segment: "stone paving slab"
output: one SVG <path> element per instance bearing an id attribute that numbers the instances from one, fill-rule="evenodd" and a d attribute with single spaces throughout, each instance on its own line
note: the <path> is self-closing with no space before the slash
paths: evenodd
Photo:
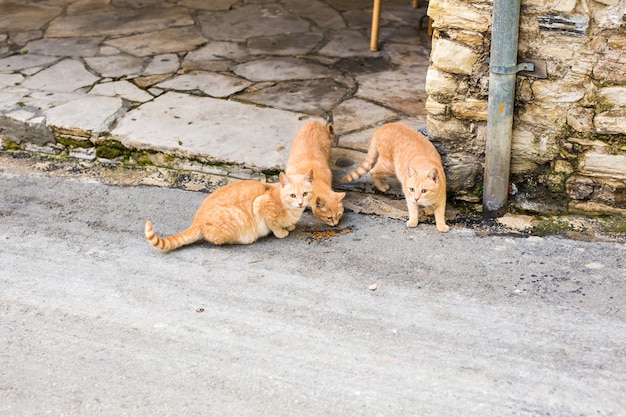
<path id="1" fill-rule="evenodd" d="M 171 27 L 189 26 L 194 25 L 194 21 L 186 8 L 169 8 L 165 9 L 148 7 L 140 9 L 135 9 L 130 8 L 119 8 L 92 13 L 87 13 L 68 16 L 59 16 L 51 22 L 46 32 L 46 36 L 50 38 L 128 35 L 143 32 L 152 32 L 160 30 L 165 30 Z"/>
<path id="2" fill-rule="evenodd" d="M 190 91 L 199 90 L 212 97 L 228 97 L 250 86 L 252 82 L 240 78 L 222 74 L 202 71 L 195 71 L 176 76 L 166 81 L 160 83 L 155 86 L 167 90 L 169 89 L 179 91 Z"/>
<path id="3" fill-rule="evenodd" d="M 99 0 L 63 0 L 3 2 L 0 17 L 0 150 L 12 147 L 91 160 L 106 158 L 96 150 L 110 139 L 130 148 L 112 161 L 137 163 L 129 154 L 134 148 L 152 152 L 151 163 L 160 164 L 159 153 L 180 157 L 175 166 L 202 170 L 200 160 L 212 164 L 210 169 L 228 176 L 234 171 L 216 169 L 222 163 L 259 173 L 280 170 L 286 162 L 290 144 L 300 126 L 307 120 L 334 120 L 337 137 L 332 161 L 341 160 L 337 172 L 350 169 L 347 160 L 359 164 L 373 131 L 382 123 L 404 119 L 417 127 L 425 127 L 424 84 L 431 41 L 419 23 L 427 8 L 412 9 L 407 1 L 393 0 L 384 2 L 381 24 L 381 51 L 370 53 L 371 0 L 257 0 L 248 3 L 235 0 L 148 0 L 140 2 Z"/>
<path id="4" fill-rule="evenodd" d="M 173 92 L 169 92 L 152 101 L 142 105 L 126 114 L 112 132 L 113 136 L 121 140 L 125 146 L 143 149 L 154 147 L 177 154 L 184 154 L 194 157 L 209 156 L 216 161 L 267 169 L 281 169 L 288 158 L 290 144 L 302 123 L 303 118 L 309 120 L 306 115 L 255 106 L 253 107 L 233 101 L 227 101 L 206 97 L 197 97 Z M 167 130 L 160 129 L 163 124 L 169 126 Z"/>

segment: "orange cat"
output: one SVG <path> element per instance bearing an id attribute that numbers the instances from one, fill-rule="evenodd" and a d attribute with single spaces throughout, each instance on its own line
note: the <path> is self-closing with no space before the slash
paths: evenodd
<path id="1" fill-rule="evenodd" d="M 216 245 L 229 244 L 249 244 L 271 232 L 278 238 L 285 238 L 295 226 L 313 195 L 313 179 L 311 171 L 304 175 L 286 175 L 281 172 L 279 183 L 271 184 L 250 180 L 237 182 L 221 187 L 206 198 L 196 213 L 191 226 L 184 231 L 168 238 L 160 238 L 154 233 L 151 221 L 147 221 L 145 227 L 145 238 L 156 248 L 168 251 L 204 239 Z"/>
<path id="2" fill-rule="evenodd" d="M 441 232 L 449 232 L 449 227 L 445 222 L 446 190 L 446 179 L 439 153 L 428 139 L 412 128 L 401 123 L 389 123 L 379 128 L 375 133 L 370 144 L 366 159 L 356 170 L 342 178 L 342 183 L 351 182 L 370 172 L 376 188 L 383 192 L 388 190 L 389 185 L 381 181 L 381 178 L 395 175 L 401 183 L 407 203 L 409 214 L 408 227 L 414 227 L 418 226 L 419 211 L 418 207 L 430 208 L 434 212 L 437 229 Z"/>
<path id="3" fill-rule="evenodd" d="M 315 120 L 302 125 L 293 142 L 285 171 L 288 175 L 293 174 L 303 174 L 312 169 L 315 180 L 314 185 L 314 195 L 311 201 L 311 208 L 314 216 L 332 226 L 337 226 L 344 212 L 342 201 L 346 194 L 343 192 L 337 193 L 332 190 L 332 174 L 329 164 L 331 144 L 334 132 L 331 124 L 325 126 Z"/>

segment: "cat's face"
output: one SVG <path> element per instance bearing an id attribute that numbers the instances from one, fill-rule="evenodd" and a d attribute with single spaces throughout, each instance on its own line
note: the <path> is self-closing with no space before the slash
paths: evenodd
<path id="1" fill-rule="evenodd" d="M 306 175 L 292 175 L 288 176 L 281 172 L 280 174 L 281 198 L 286 207 L 295 209 L 296 208 L 303 208 L 310 204 L 313 194 L 313 183 L 312 170 Z"/>
<path id="2" fill-rule="evenodd" d="M 330 196 L 318 197 L 320 196 L 315 197 L 312 206 L 311 205 L 314 216 L 332 226 L 337 226 L 344 212 L 342 201 L 346 194 L 345 192 L 339 193 L 332 192 Z"/>
<path id="3" fill-rule="evenodd" d="M 429 206 L 434 204 L 439 197 L 440 177 L 438 169 L 434 168 L 428 172 L 418 172 L 409 166 L 408 169 L 408 174 L 403 185 L 404 194 L 408 200 L 414 201 L 421 206 Z"/>

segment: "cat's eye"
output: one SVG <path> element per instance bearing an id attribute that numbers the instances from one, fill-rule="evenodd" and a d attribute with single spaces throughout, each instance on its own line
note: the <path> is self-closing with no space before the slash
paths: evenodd
<path id="1" fill-rule="evenodd" d="M 291 199 L 292 198 L 296 198 L 296 194 L 290 194 Z"/>
<path id="2" fill-rule="evenodd" d="M 422 189 L 421 192 L 423 193 L 425 193 L 429 190 L 425 189 Z"/>
<path id="3" fill-rule="evenodd" d="M 409 190 L 410 192 L 414 192 L 416 190 L 412 187 L 410 187 Z"/>
<path id="4" fill-rule="evenodd" d="M 308 194 L 308 192 L 303 192 L 303 196 L 307 196 Z"/>

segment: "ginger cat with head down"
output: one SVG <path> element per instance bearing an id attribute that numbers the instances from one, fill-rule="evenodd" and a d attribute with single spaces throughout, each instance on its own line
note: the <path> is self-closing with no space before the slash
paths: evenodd
<path id="1" fill-rule="evenodd" d="M 428 139 L 412 128 L 401 123 L 389 123 L 379 128 L 375 133 L 371 141 L 365 161 L 354 171 L 342 178 L 343 183 L 354 181 L 370 172 L 376 188 L 384 192 L 389 189 L 389 184 L 382 182 L 380 178 L 389 177 L 395 175 L 401 183 L 407 204 L 409 213 L 408 227 L 417 227 L 419 217 L 419 206 L 433 210 L 437 229 L 441 232 L 449 232 L 449 227 L 445 221 L 446 191 L 446 179 L 440 156 L 436 149 Z"/>
<path id="2" fill-rule="evenodd" d="M 151 221 L 147 221 L 145 227 L 145 236 L 152 246 L 165 251 L 169 251 L 194 242 L 204 239 L 216 245 L 229 244 L 251 244 L 259 238 L 272 233 L 278 238 L 284 238 L 292 231 L 313 195 L 313 179 L 311 171 L 302 175 L 286 175 L 281 172 L 279 183 L 271 184 L 248 180 L 229 184 L 218 189 L 206 198 L 197 211 L 191 226 L 182 232 L 170 237 L 164 238 L 159 237 L 154 233 Z"/>
<path id="3" fill-rule="evenodd" d="M 315 120 L 302 125 L 293 142 L 286 167 L 286 174 L 303 174 L 311 170 L 315 179 L 314 184 L 313 197 L 311 201 L 311 208 L 314 216 L 332 226 L 337 226 L 343 214 L 344 210 L 342 201 L 346 194 L 343 192 L 339 193 L 332 191 L 332 174 L 329 163 L 331 146 L 334 132 L 331 124 L 325 126 Z"/>

